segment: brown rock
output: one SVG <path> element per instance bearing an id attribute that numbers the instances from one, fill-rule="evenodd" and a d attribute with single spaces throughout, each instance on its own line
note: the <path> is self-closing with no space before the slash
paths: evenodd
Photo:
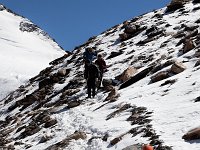
<path id="1" fill-rule="evenodd" d="M 68 89 L 66 90 L 62 93 L 61 98 L 63 98 L 67 96 L 71 96 L 79 92 L 81 90 L 79 89 Z"/>
<path id="2" fill-rule="evenodd" d="M 116 101 L 119 95 L 116 88 L 113 88 L 106 98 L 105 101 Z"/>
<path id="3" fill-rule="evenodd" d="M 103 79 L 102 84 L 104 87 L 112 86 L 112 79 Z"/>
<path id="4" fill-rule="evenodd" d="M 43 135 L 40 140 L 39 143 L 44 143 L 51 139 L 52 137 L 44 135 Z"/>
<path id="5" fill-rule="evenodd" d="M 167 7 L 166 12 L 169 12 L 176 11 L 176 10 L 184 7 L 184 2 L 181 0 L 172 0 L 171 2 Z"/>
<path id="6" fill-rule="evenodd" d="M 33 122 L 31 122 L 25 129 L 25 131 L 21 133 L 21 135 L 16 139 L 22 139 L 28 136 L 30 136 L 40 131 L 41 128 L 38 126 L 36 126 L 38 125 Z"/>
<path id="7" fill-rule="evenodd" d="M 81 101 L 74 100 L 76 101 L 70 101 L 68 104 L 67 108 L 71 108 L 79 106 L 81 103 Z"/>
<path id="8" fill-rule="evenodd" d="M 183 139 L 187 141 L 193 140 L 200 139 L 200 128 L 198 127 L 199 128 L 195 128 L 191 130 L 187 133 L 184 135 L 183 135 L 182 139 Z"/>
<path id="9" fill-rule="evenodd" d="M 172 65 L 171 69 L 171 73 L 172 72 L 176 74 L 183 72 L 186 68 L 186 66 L 184 66 L 184 64 L 180 62 L 176 62 Z"/>
<path id="10" fill-rule="evenodd" d="M 183 53 L 186 53 L 192 49 L 195 48 L 194 42 L 190 39 L 186 39 L 183 47 Z"/>
<path id="11" fill-rule="evenodd" d="M 119 76 L 119 80 L 123 82 L 127 81 L 128 80 L 133 76 L 134 76 L 137 71 L 138 70 L 133 67 L 129 67 Z"/>
<path id="12" fill-rule="evenodd" d="M 118 137 L 110 141 L 110 144 L 113 145 L 117 144 L 120 140 L 121 141 L 122 138 L 120 137 Z"/>
<path id="13" fill-rule="evenodd" d="M 66 69 L 62 68 L 63 69 L 59 69 L 57 73 L 59 76 L 65 76 L 67 72 Z"/>
<path id="14" fill-rule="evenodd" d="M 151 78 L 151 83 L 154 83 L 167 78 L 170 77 L 168 72 L 166 71 L 162 71 L 164 72 L 160 72 L 156 74 L 156 75 Z"/>
<path id="15" fill-rule="evenodd" d="M 133 33 L 137 32 L 137 28 L 136 25 L 128 25 L 124 27 L 126 28 L 125 29 L 124 32 L 130 34 L 135 34 Z"/>
<path id="16" fill-rule="evenodd" d="M 48 128 L 56 124 L 57 122 L 57 120 L 55 119 L 50 118 L 52 119 L 48 120 L 49 121 L 45 123 L 44 127 L 47 128 Z"/>
<path id="17" fill-rule="evenodd" d="M 131 36 L 131 35 L 127 33 L 121 33 L 123 34 L 119 34 L 120 40 L 123 41 L 127 40 L 132 37 Z"/>

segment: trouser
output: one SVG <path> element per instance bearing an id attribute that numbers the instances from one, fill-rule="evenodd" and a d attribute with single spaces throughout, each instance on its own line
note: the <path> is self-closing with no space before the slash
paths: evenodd
<path id="1" fill-rule="evenodd" d="M 87 84 L 88 97 L 91 98 L 91 92 L 93 97 L 94 97 L 96 93 L 95 89 L 96 91 L 95 79 L 88 79 Z"/>

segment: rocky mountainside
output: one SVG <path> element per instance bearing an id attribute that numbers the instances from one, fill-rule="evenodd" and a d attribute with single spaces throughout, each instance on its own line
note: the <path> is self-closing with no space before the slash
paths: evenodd
<path id="1" fill-rule="evenodd" d="M 200 1 L 195 0 L 191 1 L 172 1 L 167 7 L 139 16 L 115 26 L 99 35 L 91 38 L 85 43 L 75 48 L 71 55 L 61 57 L 51 62 L 51 66 L 43 70 L 36 76 L 30 79 L 26 84 L 19 87 L 16 91 L 12 93 L 0 102 L 0 147 L 6 149 L 54 150 L 63 149 L 92 150 L 101 150 L 108 149 L 127 150 L 132 149 L 139 150 L 143 144 L 151 144 L 157 150 L 199 150 L 200 146 L 199 141 L 200 137 L 199 120 L 199 101 L 200 97 L 199 93 L 200 87 L 199 77 L 200 73 L 199 61 L 200 53 Z M 83 77 L 83 71 L 84 69 L 82 55 L 86 47 L 94 47 L 98 53 L 102 54 L 106 61 L 108 69 L 104 76 L 103 88 L 98 90 L 96 97 L 93 99 L 87 99 L 85 79 Z"/>
<path id="2" fill-rule="evenodd" d="M 27 19 L 16 14 L 2 5 L 0 5 L 0 65 L 0 73 L 1 71 L 0 78 L 0 100 L 2 99 L 10 92 L 17 89 L 19 86 L 32 77 L 38 74 L 44 68 L 48 67 L 50 61 L 62 56 L 66 53 L 53 39 L 49 37 L 47 33 L 46 33 L 37 26 Z"/>

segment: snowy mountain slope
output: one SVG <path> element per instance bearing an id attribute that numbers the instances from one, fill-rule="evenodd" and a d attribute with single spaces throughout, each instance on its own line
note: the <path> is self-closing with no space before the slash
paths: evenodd
<path id="1" fill-rule="evenodd" d="M 99 150 L 111 149 L 109 150 L 121 150 L 131 145 L 139 147 L 143 144 L 149 143 L 154 146 L 156 150 L 200 150 L 199 139 L 190 141 L 182 139 L 182 136 L 190 130 L 199 126 L 199 96 L 200 85 L 199 78 L 200 70 L 199 63 L 200 31 L 199 24 L 200 4 L 190 2 L 173 12 L 166 12 L 167 7 L 140 16 L 116 26 L 104 32 L 99 36 L 91 38 L 84 44 L 76 48 L 70 56 L 61 58 L 53 61 L 51 66 L 42 71 L 28 82 L 6 98 L 0 103 L 1 107 L 0 116 L 0 137 L 1 139 L 0 146 L 5 148 L 8 147 L 18 149 L 45 150 L 56 149 Z M 86 84 L 83 78 L 83 65 L 82 54 L 86 47 L 95 47 L 98 52 L 103 54 L 106 60 L 108 66 L 108 70 L 103 77 L 109 81 L 118 81 L 118 76 L 122 74 L 127 68 L 131 66 L 137 69 L 137 73 L 126 82 L 111 86 L 106 85 L 104 80 L 104 87 L 98 91 L 95 99 L 84 99 L 87 95 L 85 86 Z M 131 34 L 126 34 L 128 29 L 129 25 L 133 26 Z M 191 39 L 188 43 L 186 39 Z M 175 62 L 181 62 L 181 65 Z"/>
<path id="2" fill-rule="evenodd" d="M 58 44 L 54 42 L 51 38 L 35 25 L 27 19 L 20 16 L 14 14 L 9 11 L 2 5 L 0 5 L 0 53 L 0 84 L 1 84 L 0 89 L 0 99 L 4 98 L 8 93 L 12 91 L 18 87 L 27 80 L 32 77 L 36 75 L 42 69 L 47 67 L 49 62 L 65 54 L 64 50 L 61 49 Z"/>

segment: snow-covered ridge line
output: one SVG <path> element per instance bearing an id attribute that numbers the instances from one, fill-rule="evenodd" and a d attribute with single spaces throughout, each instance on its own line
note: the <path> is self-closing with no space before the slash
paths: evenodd
<path id="1" fill-rule="evenodd" d="M 51 61 L 66 54 L 66 53 L 54 40 L 50 38 L 48 34 L 46 33 L 36 25 L 35 25 L 29 20 L 13 12 L 5 7 L 6 6 L 1 5 L 0 18 L 1 22 L 0 23 L 0 50 L 1 48 L 0 57 L 0 63 L 1 61 L 0 70 L 1 73 L 0 78 L 0 85 L 1 83 L 0 92 L 0 99 L 4 98 L 7 94 L 18 87 L 30 78 L 36 75 L 41 70 L 47 67 Z"/>
<path id="2" fill-rule="evenodd" d="M 20 25 L 19 29 L 22 31 L 31 32 L 35 32 L 39 35 L 42 35 L 48 39 L 51 40 L 56 43 L 59 47 L 61 49 L 64 51 L 64 49 L 59 45 L 58 44 L 55 39 L 51 37 L 48 33 L 43 30 L 37 25 L 35 24 L 30 20 L 23 16 L 18 14 L 5 6 L 1 4 L 0 5 L 0 11 L 6 10 L 8 12 L 16 16 L 17 17 L 21 17 L 25 19 L 20 23 L 19 27 Z"/>

